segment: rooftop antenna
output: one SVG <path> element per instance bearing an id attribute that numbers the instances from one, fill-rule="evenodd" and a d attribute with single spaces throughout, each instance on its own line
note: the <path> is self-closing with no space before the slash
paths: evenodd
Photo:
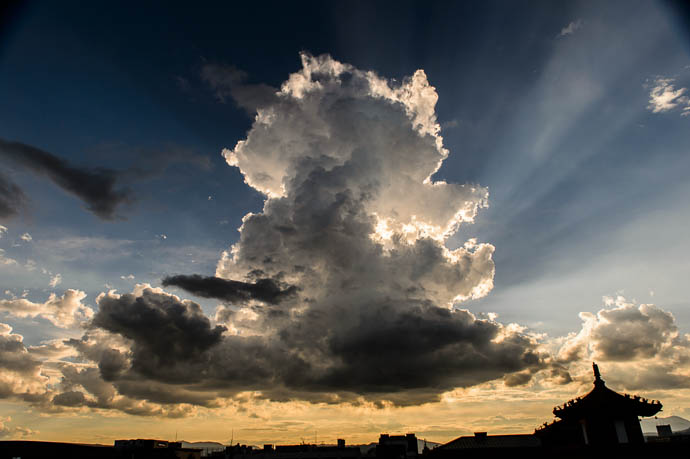
<path id="1" fill-rule="evenodd" d="M 234 444 L 234 427 L 231 431 L 231 440 L 230 445 L 233 446 Z"/>
<path id="2" fill-rule="evenodd" d="M 601 378 L 600 372 L 598 366 L 594 361 L 593 363 L 593 370 L 595 379 L 594 384 L 597 385 L 602 385 L 605 383 L 604 382 Z"/>
<path id="3" fill-rule="evenodd" d="M 175 442 L 177 442 L 178 434 L 177 429 L 176 431 L 175 438 Z"/>

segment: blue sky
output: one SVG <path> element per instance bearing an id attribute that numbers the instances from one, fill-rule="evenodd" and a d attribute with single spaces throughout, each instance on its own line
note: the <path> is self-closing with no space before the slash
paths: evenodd
<path id="1" fill-rule="evenodd" d="M 674 315 L 680 333 L 690 332 L 690 298 L 687 293 L 690 210 L 690 120 L 686 90 L 655 111 L 652 93 L 690 88 L 690 33 L 686 8 L 671 2 L 434 2 L 338 2 L 272 3 L 260 5 L 210 4 L 194 9 L 182 2 L 99 4 L 36 2 L 8 10 L 0 37 L 0 139 L 31 145 L 80 167 L 128 171 L 122 185 L 130 188 L 134 201 L 118 208 L 116 218 L 106 221 L 84 208 L 84 203 L 43 176 L 0 156 L 0 172 L 21 187 L 29 202 L 18 214 L 0 220 L 7 230 L 0 239 L 1 255 L 17 262 L 0 267 L 0 286 L 6 299 L 23 296 L 36 303 L 70 288 L 85 291 L 92 307 L 98 294 L 112 288 L 128 293 L 137 282 L 160 286 L 162 278 L 174 274 L 214 275 L 221 253 L 239 240 L 241 220 L 248 212 L 261 213 L 265 197 L 245 183 L 239 168 L 229 167 L 220 152 L 248 136 L 254 117 L 203 79 L 203 69 L 210 65 L 228 66 L 246 73 L 244 84 L 277 87 L 301 67 L 300 52 L 329 55 L 336 60 L 399 82 L 421 68 L 438 95 L 436 114 L 448 157 L 433 178 L 451 183 L 473 183 L 489 188 L 488 206 L 444 243 L 450 249 L 461 247 L 469 237 L 494 246 L 494 288 L 487 296 L 455 305 L 479 315 L 494 312 L 502 323 L 514 322 L 554 338 L 581 331 L 579 312 L 601 310 L 603 297 L 620 295 L 635 303 L 653 303 Z M 47 319 L 1 315 L 28 346 L 50 339 L 81 336 L 81 329 L 56 329 Z M 199 302 L 210 317 L 219 302 L 170 288 L 182 297 Z M 59 272 L 60 283 L 49 285 Z"/>

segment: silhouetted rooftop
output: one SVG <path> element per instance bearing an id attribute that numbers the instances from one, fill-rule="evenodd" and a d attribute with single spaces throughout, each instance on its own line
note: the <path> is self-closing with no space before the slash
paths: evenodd
<path id="1" fill-rule="evenodd" d="M 489 436 L 484 433 L 477 432 L 474 436 L 463 436 L 439 447 L 445 450 L 464 449 L 489 448 L 527 448 L 540 447 L 541 443 L 540 439 L 534 435 L 528 434 L 502 435 L 493 435 Z"/>
<path id="2" fill-rule="evenodd" d="M 662 406 L 661 402 L 657 400 L 651 401 L 636 395 L 620 394 L 606 387 L 604 382 L 601 378 L 597 365 L 593 362 L 594 376 L 595 374 L 594 387 L 588 394 L 568 401 L 564 405 L 555 407 L 553 411 L 554 415 L 563 420 L 572 419 L 580 419 L 593 413 L 631 413 L 637 416 L 652 416 L 661 410 Z"/>

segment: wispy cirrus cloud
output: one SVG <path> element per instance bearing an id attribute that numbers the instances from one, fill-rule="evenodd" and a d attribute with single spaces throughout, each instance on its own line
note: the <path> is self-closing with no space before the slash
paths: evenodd
<path id="1" fill-rule="evenodd" d="M 581 19 L 577 19 L 577 20 L 570 22 L 567 26 L 563 27 L 557 37 L 564 37 L 569 35 L 573 35 L 577 30 L 581 29 L 583 25 L 583 21 Z"/>

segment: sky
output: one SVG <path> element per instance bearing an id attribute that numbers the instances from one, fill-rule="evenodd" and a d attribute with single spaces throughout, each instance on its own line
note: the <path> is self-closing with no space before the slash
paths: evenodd
<path id="1" fill-rule="evenodd" d="M 688 292 L 690 237 L 690 14 L 681 2 L 264 2 L 253 6 L 228 3 L 128 2 L 88 4 L 69 2 L 16 3 L 2 8 L 0 24 L 0 428 L 2 438 L 110 443 L 115 439 L 143 437 L 249 443 L 371 442 L 381 433 L 412 433 L 440 443 L 471 432 L 527 433 L 552 418 L 551 408 L 592 388 L 591 362 L 596 360 L 609 387 L 663 401 L 663 416 L 690 416 L 690 299 Z"/>

